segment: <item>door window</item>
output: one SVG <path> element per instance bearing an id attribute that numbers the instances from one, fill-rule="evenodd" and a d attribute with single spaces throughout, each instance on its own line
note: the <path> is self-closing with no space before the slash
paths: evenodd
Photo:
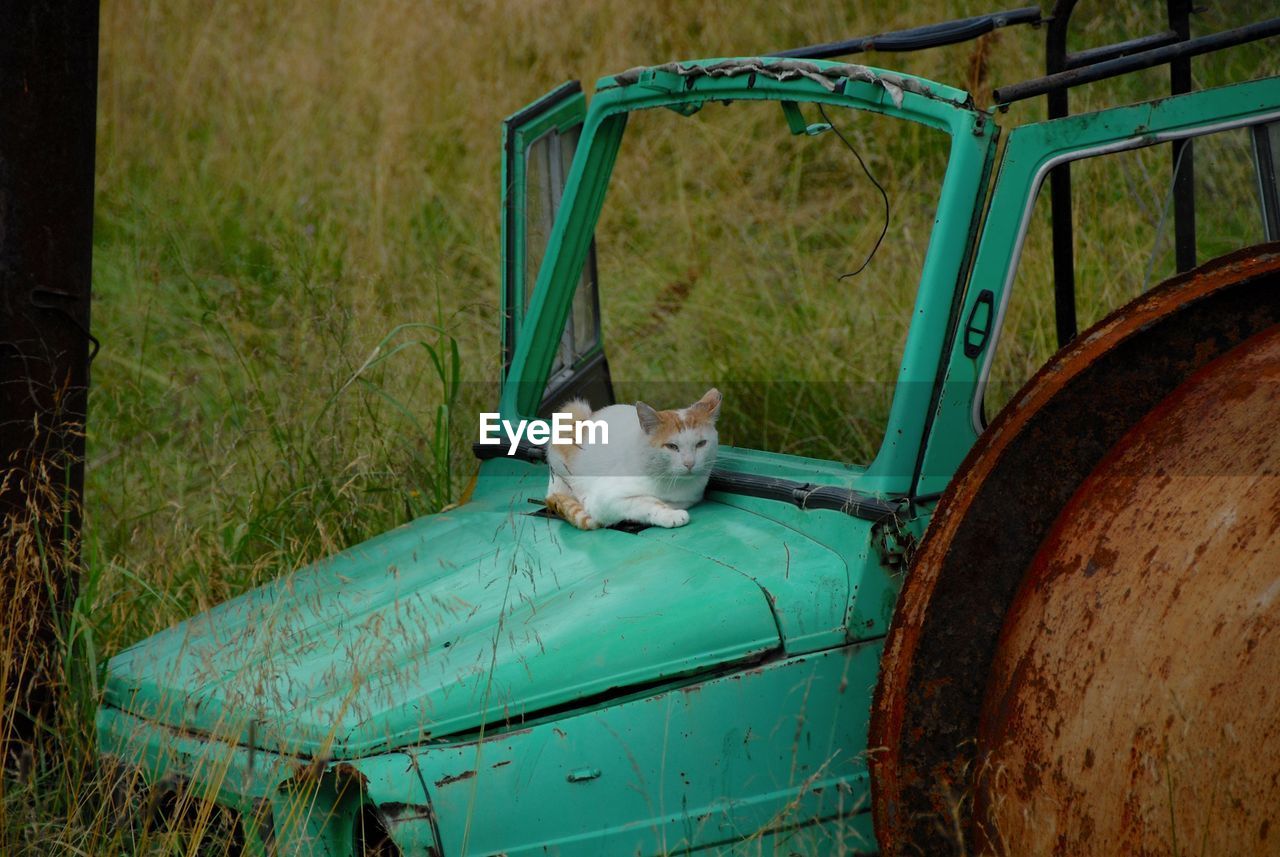
<path id="1" fill-rule="evenodd" d="M 526 246 L 522 313 L 527 311 L 550 237 L 581 131 L 581 122 L 561 130 L 552 128 L 529 145 L 526 156 L 525 237 Z M 600 344 L 600 332 L 594 240 L 574 297 L 548 381 L 546 395 L 551 395 Z"/>
<path id="2" fill-rule="evenodd" d="M 1084 159 L 1071 163 L 1077 314 L 1081 331 L 1176 272 L 1170 147 L 1161 145 Z M 1279 153 L 1274 136 L 1244 127 L 1195 138 L 1193 142 L 1198 260 L 1202 262 L 1268 239 L 1269 205 L 1274 206 L 1276 187 L 1274 172 L 1268 180 L 1260 166 Z M 983 412 L 989 421 L 1011 400 L 1016 392 L 1057 350 L 1054 307 L 1050 199 L 1047 181 L 1038 196 L 1022 251 L 984 395 Z"/>

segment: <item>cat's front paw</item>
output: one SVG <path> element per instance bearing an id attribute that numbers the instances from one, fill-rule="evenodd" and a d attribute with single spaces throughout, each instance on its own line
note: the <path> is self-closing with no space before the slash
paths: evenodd
<path id="1" fill-rule="evenodd" d="M 678 509 L 662 509 L 654 512 L 652 520 L 655 525 L 668 528 L 680 527 L 686 525 L 689 521 L 689 514 L 686 510 Z"/>

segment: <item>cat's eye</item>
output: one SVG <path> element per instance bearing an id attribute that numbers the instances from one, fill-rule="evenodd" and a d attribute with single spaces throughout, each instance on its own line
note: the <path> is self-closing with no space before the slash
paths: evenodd
<path id="1" fill-rule="evenodd" d="M 707 444 L 707 440 L 704 439 L 697 442 L 696 447 L 694 447 L 699 449 L 705 447 Z"/>
<path id="2" fill-rule="evenodd" d="M 665 443 L 663 448 L 673 451 L 679 451 L 678 445 L 674 443 Z"/>

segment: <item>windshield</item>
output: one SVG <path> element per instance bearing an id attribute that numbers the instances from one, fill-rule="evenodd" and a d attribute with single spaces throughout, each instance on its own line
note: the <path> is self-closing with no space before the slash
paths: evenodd
<path id="1" fill-rule="evenodd" d="M 774 67 L 762 60 L 729 60 L 638 70 L 603 80 L 589 106 L 499 405 L 511 415 L 549 414 L 571 397 L 582 396 L 594 406 L 645 398 L 660 409 L 685 405 L 714 384 L 726 394 L 720 429 L 725 444 L 756 450 L 754 470 L 879 493 L 906 493 L 916 474 L 953 306 L 994 138 L 993 126 L 970 107 L 964 93 L 925 81 L 862 66 L 815 63 Z M 598 236 L 598 287 L 605 329 L 597 350 L 577 355 L 566 378 L 551 375 L 594 236 Z"/>
<path id="2" fill-rule="evenodd" d="M 947 160 L 949 137 L 941 131 L 875 114 L 832 106 L 803 105 L 805 123 L 834 126 L 813 136 L 792 134 L 777 102 L 708 104 L 694 116 L 682 117 L 663 109 L 632 113 L 597 232 L 604 339 L 618 402 L 643 400 L 659 407 L 685 406 L 713 384 L 725 392 L 722 441 L 736 446 L 851 463 L 869 463 L 881 443 Z"/>

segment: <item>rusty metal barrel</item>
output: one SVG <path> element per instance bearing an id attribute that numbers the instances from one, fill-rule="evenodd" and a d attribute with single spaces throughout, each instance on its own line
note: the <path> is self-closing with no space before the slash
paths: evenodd
<path id="1" fill-rule="evenodd" d="M 871 734 L 874 811 L 879 839 L 888 854 L 1280 853 L 1280 508 L 1280 249 L 1273 245 L 1225 257 L 1160 286 L 1084 333 L 1037 374 L 980 440 L 942 501 L 904 583 L 876 693 Z"/>
<path id="2" fill-rule="evenodd" d="M 1062 511 L 1025 576 L 1007 613 L 990 672 L 979 727 L 975 811 L 990 849 L 1005 854 L 1052 854 L 1065 841 L 1075 853 L 1260 854 L 1280 850 L 1280 541 L 1280 326 L 1240 345 L 1196 374 L 1137 425 L 1088 477 Z"/>

